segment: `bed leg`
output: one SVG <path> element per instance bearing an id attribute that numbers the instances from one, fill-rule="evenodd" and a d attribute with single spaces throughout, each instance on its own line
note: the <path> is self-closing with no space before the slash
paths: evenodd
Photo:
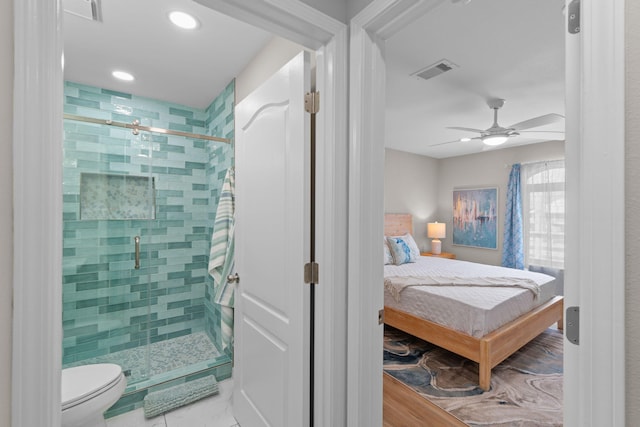
<path id="1" fill-rule="evenodd" d="M 561 309 L 560 317 L 557 323 L 557 329 L 562 331 L 563 329 L 563 313 Z"/>
<path id="2" fill-rule="evenodd" d="M 490 362 L 491 346 L 490 342 L 486 340 L 482 339 L 480 342 L 479 379 L 479 384 L 481 389 L 485 391 L 489 391 L 490 387 L 491 375 L 491 371 L 492 367 Z"/>
<path id="3" fill-rule="evenodd" d="M 485 363 L 479 363 L 479 385 L 481 389 L 485 391 L 489 391 L 490 387 L 491 379 L 491 369 L 489 364 Z"/>

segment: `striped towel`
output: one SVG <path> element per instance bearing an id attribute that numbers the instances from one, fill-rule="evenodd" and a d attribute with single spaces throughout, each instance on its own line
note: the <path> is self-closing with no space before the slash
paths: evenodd
<path id="1" fill-rule="evenodd" d="M 208 270 L 214 281 L 214 301 L 221 305 L 222 311 L 221 325 L 223 349 L 231 346 L 233 321 L 234 285 L 227 282 L 227 276 L 232 272 L 234 265 L 234 221 L 235 199 L 235 180 L 233 168 L 229 168 L 224 179 L 221 195 L 218 204 L 212 237 Z"/>

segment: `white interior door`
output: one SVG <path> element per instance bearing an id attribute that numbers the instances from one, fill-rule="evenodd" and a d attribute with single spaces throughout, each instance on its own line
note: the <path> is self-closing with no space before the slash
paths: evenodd
<path id="1" fill-rule="evenodd" d="M 624 53 L 625 31 L 624 0 L 566 0 L 566 15 L 569 19 L 569 30 L 579 25 L 580 32 L 566 34 L 566 127 L 567 217 L 565 261 L 565 307 L 579 306 L 579 346 L 564 340 L 564 425 L 584 427 L 638 425 L 625 420 L 625 404 L 630 402 L 625 396 L 625 384 L 629 384 L 625 371 L 626 362 L 632 360 L 625 352 L 625 146 L 625 65 Z M 569 336 L 570 325 L 565 320 L 565 330 Z M 571 24 L 571 16 L 580 21 Z"/>
<path id="2" fill-rule="evenodd" d="M 239 278 L 235 295 L 235 333 L 233 410 L 236 418 L 243 427 L 265 426 L 296 427 L 309 425 L 309 285 L 305 285 L 303 268 L 309 257 L 309 118 L 304 109 L 304 95 L 310 88 L 309 53 L 303 51 L 236 106 L 236 267 Z"/>

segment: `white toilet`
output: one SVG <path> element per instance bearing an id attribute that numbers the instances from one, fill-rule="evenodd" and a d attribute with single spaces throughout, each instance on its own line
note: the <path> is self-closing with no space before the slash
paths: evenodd
<path id="1" fill-rule="evenodd" d="M 106 425 L 103 415 L 103 412 L 113 405 L 122 395 L 126 386 L 126 379 L 120 366 L 113 364 L 91 364 L 62 370 L 61 389 L 62 411 L 62 427 L 97 427 Z"/>

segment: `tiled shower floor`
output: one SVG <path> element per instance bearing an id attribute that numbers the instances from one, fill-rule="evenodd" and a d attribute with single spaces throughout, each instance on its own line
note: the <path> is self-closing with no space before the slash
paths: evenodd
<path id="1" fill-rule="evenodd" d="M 68 367 L 96 363 L 114 363 L 120 365 L 124 371 L 130 371 L 127 390 L 139 388 L 141 382 L 151 382 L 155 384 L 172 378 L 201 370 L 216 365 L 219 358 L 223 357 L 213 344 L 205 332 L 197 332 L 192 334 L 150 344 L 148 351 L 146 346 L 129 349 L 69 364 L 64 367 Z M 147 371 L 147 359 L 149 359 L 149 370 Z"/>

